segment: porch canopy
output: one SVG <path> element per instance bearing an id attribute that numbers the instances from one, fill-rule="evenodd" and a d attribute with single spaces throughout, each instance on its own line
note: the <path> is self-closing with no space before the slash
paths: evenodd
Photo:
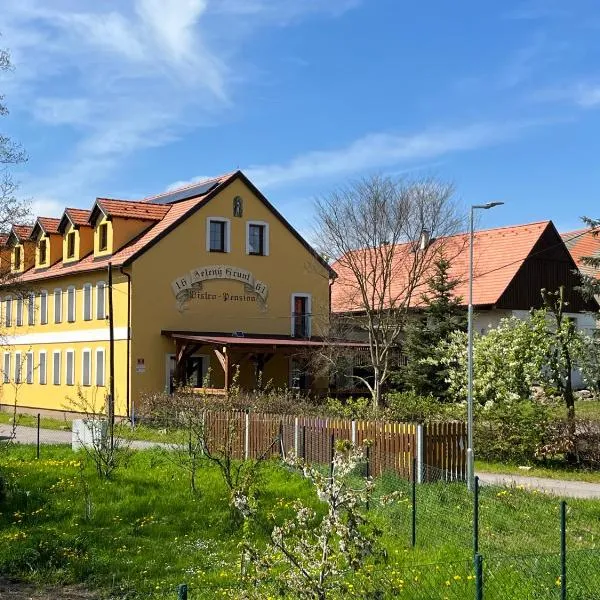
<path id="1" fill-rule="evenodd" d="M 204 346 L 210 346 L 224 371 L 225 381 L 224 390 L 229 390 L 231 379 L 231 366 L 247 358 L 255 358 L 258 370 L 262 371 L 270 359 L 276 354 L 282 354 L 290 356 L 299 355 L 308 351 L 326 347 L 367 349 L 368 345 L 361 342 L 346 340 L 315 338 L 305 339 L 288 336 L 232 335 L 197 332 L 188 332 L 163 330 L 161 334 L 174 340 L 176 351 L 176 378 L 186 360 Z"/>

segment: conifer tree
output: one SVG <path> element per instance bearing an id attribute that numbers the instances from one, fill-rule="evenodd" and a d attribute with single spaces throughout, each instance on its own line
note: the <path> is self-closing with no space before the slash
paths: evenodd
<path id="1" fill-rule="evenodd" d="M 453 331 L 467 329 L 467 316 L 460 297 L 454 297 L 453 291 L 460 281 L 449 277 L 450 263 L 442 257 L 434 263 L 434 272 L 428 283 L 428 291 L 422 298 L 425 306 L 418 316 L 408 325 L 403 352 L 407 359 L 407 365 L 402 369 L 401 378 L 406 388 L 420 395 L 432 395 L 442 400 L 447 400 L 446 371 L 438 365 L 426 364 L 424 360 L 432 355 L 433 349 Z"/>

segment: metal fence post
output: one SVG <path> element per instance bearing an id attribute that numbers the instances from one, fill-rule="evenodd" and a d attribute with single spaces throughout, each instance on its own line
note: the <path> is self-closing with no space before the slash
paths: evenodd
<path id="1" fill-rule="evenodd" d="M 250 410 L 246 409 L 245 414 L 245 427 L 244 450 L 244 459 L 247 460 L 249 459 L 249 449 L 250 443 L 249 445 L 250 426 L 249 411 Z"/>
<path id="2" fill-rule="evenodd" d="M 352 419 L 351 424 L 351 441 L 353 446 L 356 446 L 357 442 L 357 432 L 356 421 Z"/>
<path id="3" fill-rule="evenodd" d="M 302 425 L 302 452 L 304 461 L 308 460 L 307 459 L 306 442 L 306 425 Z"/>
<path id="4" fill-rule="evenodd" d="M 423 483 L 423 477 L 424 467 L 423 469 L 425 435 L 424 428 L 422 424 L 417 425 L 416 437 L 417 449 L 416 447 L 417 469 L 417 483 Z"/>
<path id="5" fill-rule="evenodd" d="M 483 575 L 483 558 L 480 554 L 476 554 L 474 562 L 475 562 L 475 570 L 476 590 L 476 594 L 475 596 L 476 600 L 483 600 L 483 592 L 484 588 Z"/>
<path id="6" fill-rule="evenodd" d="M 178 600 L 187 600 L 188 598 L 188 589 L 187 584 L 180 584 L 178 587 Z"/>
<path id="7" fill-rule="evenodd" d="M 330 476 L 333 481 L 334 464 L 335 448 L 335 438 L 333 432 L 330 437 L 331 448 L 330 455 Z"/>
<path id="8" fill-rule="evenodd" d="M 284 428 L 283 424 L 283 420 L 280 420 L 279 427 L 279 447 L 280 455 L 282 459 L 285 459 L 285 449 L 283 436 Z"/>
<path id="9" fill-rule="evenodd" d="M 473 509 L 473 553 L 476 558 L 479 552 L 479 477 L 475 475 L 474 482 Z"/>
<path id="10" fill-rule="evenodd" d="M 567 567 L 566 560 L 567 562 L 566 531 L 567 503 L 563 500 L 560 504 L 560 549 L 561 571 L 561 600 L 566 600 L 567 596 Z"/>
<path id="11" fill-rule="evenodd" d="M 37 426 L 36 447 L 36 458 L 39 459 L 40 457 L 40 413 L 37 413 Z"/>
<path id="12" fill-rule="evenodd" d="M 416 457 L 413 457 L 412 472 L 413 470 L 412 483 L 412 520 L 411 537 L 411 541 L 412 547 L 416 547 L 416 529 L 417 525 L 416 518 L 416 502 L 417 498 L 416 494 L 417 474 L 417 466 L 418 462 Z"/>

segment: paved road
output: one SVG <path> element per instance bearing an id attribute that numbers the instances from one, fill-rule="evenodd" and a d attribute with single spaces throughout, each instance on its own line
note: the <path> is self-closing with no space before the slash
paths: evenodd
<path id="1" fill-rule="evenodd" d="M 527 489 L 536 489 L 553 495 L 574 498 L 596 498 L 600 499 L 600 484 L 578 481 L 564 480 L 536 477 L 524 475 L 518 475 L 478 472 L 481 483 L 505 486 L 523 486 Z"/>
<path id="2" fill-rule="evenodd" d="M 40 444 L 66 444 L 71 445 L 72 441 L 72 432 L 63 430 L 40 429 Z M 18 425 L 16 431 L 15 441 L 18 443 L 29 444 L 35 444 L 37 437 L 37 428 Z M 144 449 L 160 447 L 170 447 L 166 444 L 162 444 L 157 442 L 141 441 L 131 441 L 131 448 L 138 449 Z M 12 431 L 10 425 L 0 424 L 0 440 L 4 438 L 10 437 Z"/>

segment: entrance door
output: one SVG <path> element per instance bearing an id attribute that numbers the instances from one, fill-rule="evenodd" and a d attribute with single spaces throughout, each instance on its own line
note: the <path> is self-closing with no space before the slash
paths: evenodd
<path id="1" fill-rule="evenodd" d="M 183 381 L 179 384 L 191 387 L 204 387 L 209 369 L 209 357 L 206 355 L 194 355 L 185 359 L 182 371 L 183 375 Z M 169 393 L 173 393 L 175 388 L 174 380 L 176 368 L 176 357 L 173 353 L 166 356 L 166 386 Z"/>

